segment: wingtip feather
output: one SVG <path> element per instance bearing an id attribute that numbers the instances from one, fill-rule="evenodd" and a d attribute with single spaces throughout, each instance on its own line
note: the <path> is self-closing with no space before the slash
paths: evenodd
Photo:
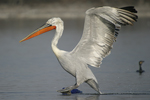
<path id="1" fill-rule="evenodd" d="M 137 10 L 133 7 L 135 6 L 128 6 L 124 7 L 119 8 L 121 9 L 127 10 L 134 13 L 137 13 Z"/>

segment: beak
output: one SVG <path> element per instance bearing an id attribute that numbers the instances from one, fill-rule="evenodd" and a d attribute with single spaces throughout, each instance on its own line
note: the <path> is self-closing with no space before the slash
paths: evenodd
<path id="1" fill-rule="evenodd" d="M 41 34 L 51 30 L 56 29 L 56 26 L 53 26 L 46 24 L 44 25 L 30 34 L 26 37 L 20 41 L 18 42 L 22 42 L 37 36 Z"/>

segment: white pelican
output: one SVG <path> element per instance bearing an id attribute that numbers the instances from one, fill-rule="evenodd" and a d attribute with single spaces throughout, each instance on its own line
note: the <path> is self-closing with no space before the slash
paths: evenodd
<path id="1" fill-rule="evenodd" d="M 120 29 L 121 25 L 131 25 L 136 21 L 138 17 L 135 13 L 137 13 L 133 6 L 130 6 L 121 8 L 117 8 L 106 6 L 103 7 L 93 8 L 87 10 L 86 12 L 84 28 L 83 34 L 79 42 L 75 48 L 71 51 L 69 52 L 62 50 L 58 49 L 57 46 L 58 41 L 62 35 L 64 29 L 64 25 L 63 21 L 59 18 L 52 18 L 47 21 L 42 27 L 36 30 L 20 41 L 21 42 L 27 40 L 43 33 L 51 30 L 55 28 L 56 32 L 51 44 L 53 52 L 54 52 L 63 69 L 67 71 L 69 73 L 76 78 L 76 84 L 57 91 L 62 93 L 65 92 L 69 92 L 77 87 L 84 82 L 88 84 L 96 91 L 100 94 L 101 94 L 97 80 L 92 72 L 88 66 L 90 65 L 99 68 L 103 58 L 110 54 L 110 50 L 112 49 L 113 44 L 115 41 L 118 34 L 117 31 Z"/>

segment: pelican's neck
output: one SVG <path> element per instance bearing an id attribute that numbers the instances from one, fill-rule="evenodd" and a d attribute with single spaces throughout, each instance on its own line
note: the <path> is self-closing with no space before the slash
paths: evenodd
<path id="1" fill-rule="evenodd" d="M 63 33 L 64 28 L 63 24 L 60 24 L 56 26 L 56 32 L 53 39 L 51 44 L 53 52 L 54 52 L 56 56 L 57 56 L 60 50 L 57 48 L 58 41 L 62 35 Z"/>

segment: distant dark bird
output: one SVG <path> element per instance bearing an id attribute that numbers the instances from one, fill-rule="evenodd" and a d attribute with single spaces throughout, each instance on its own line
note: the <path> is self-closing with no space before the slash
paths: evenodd
<path id="1" fill-rule="evenodd" d="M 144 61 L 139 61 L 139 70 L 135 71 L 137 72 L 141 73 L 140 74 L 146 71 L 142 70 L 142 67 L 141 67 Z"/>

